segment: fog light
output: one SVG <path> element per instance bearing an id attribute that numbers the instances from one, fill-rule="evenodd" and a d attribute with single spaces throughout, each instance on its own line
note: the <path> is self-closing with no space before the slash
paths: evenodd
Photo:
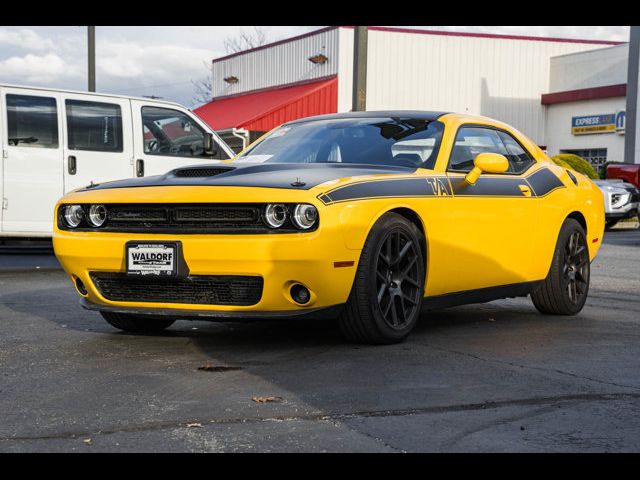
<path id="1" fill-rule="evenodd" d="M 293 300 L 297 303 L 303 305 L 308 303 L 311 298 L 311 294 L 309 290 L 304 286 L 300 284 L 294 284 L 290 289 L 290 293 Z"/>
<path id="2" fill-rule="evenodd" d="M 85 286 L 82 281 L 78 278 L 76 276 L 75 281 L 75 285 L 78 291 L 81 295 L 85 296 L 89 293 L 88 292 Z"/>

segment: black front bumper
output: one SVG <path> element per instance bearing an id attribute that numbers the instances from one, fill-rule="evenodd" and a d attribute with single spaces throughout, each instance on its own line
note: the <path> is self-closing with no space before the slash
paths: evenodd
<path id="1" fill-rule="evenodd" d="M 175 319 L 187 320 L 220 321 L 248 320 L 271 319 L 277 320 L 297 318 L 313 319 L 328 318 L 334 318 L 338 316 L 344 305 L 336 305 L 334 306 L 291 311 L 252 311 L 236 312 L 222 311 L 170 309 L 145 308 L 133 307 L 119 307 L 108 305 L 94 303 L 83 297 L 80 301 L 81 306 L 87 310 L 135 315 L 147 315 L 153 317 L 171 317 Z"/>

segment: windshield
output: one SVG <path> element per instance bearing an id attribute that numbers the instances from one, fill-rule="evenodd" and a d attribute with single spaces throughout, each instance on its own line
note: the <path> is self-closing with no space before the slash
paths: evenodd
<path id="1" fill-rule="evenodd" d="M 352 118 L 347 119 L 317 120 L 281 126 L 237 158 L 234 162 L 259 163 L 339 163 L 384 165 L 433 168 L 442 136 L 443 126 L 440 122 L 408 118 Z"/>

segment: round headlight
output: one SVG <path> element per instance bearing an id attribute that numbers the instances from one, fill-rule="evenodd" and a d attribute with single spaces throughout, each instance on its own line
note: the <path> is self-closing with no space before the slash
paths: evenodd
<path id="1" fill-rule="evenodd" d="M 84 217 L 84 212 L 83 208 L 79 205 L 71 205 L 64 207 L 63 215 L 66 223 L 68 227 L 74 228 L 78 227 L 82 221 Z"/>
<path id="2" fill-rule="evenodd" d="M 284 204 L 268 204 L 265 209 L 265 213 L 264 218 L 269 227 L 274 228 L 278 228 L 282 226 L 285 222 L 287 217 L 287 210 Z"/>
<path id="3" fill-rule="evenodd" d="M 107 217 L 107 213 L 106 209 L 104 205 L 92 205 L 89 210 L 89 214 L 88 216 L 90 224 L 95 227 L 101 227 L 105 222 Z"/>
<path id="4" fill-rule="evenodd" d="M 293 219 L 294 224 L 299 228 L 304 229 L 308 229 L 312 227 L 316 222 L 318 218 L 318 213 L 317 209 L 313 205 L 307 204 L 297 204 L 294 210 Z"/>

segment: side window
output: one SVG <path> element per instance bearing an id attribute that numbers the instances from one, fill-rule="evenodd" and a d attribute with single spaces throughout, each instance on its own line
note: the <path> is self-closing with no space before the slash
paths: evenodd
<path id="1" fill-rule="evenodd" d="M 509 169 L 506 173 L 518 174 L 523 172 L 531 166 L 535 161 L 525 149 L 509 134 L 505 132 L 499 131 L 498 133 L 506 148 L 507 152 L 506 156 L 509 162 Z"/>
<path id="2" fill-rule="evenodd" d="M 481 153 L 497 153 L 507 156 L 507 152 L 503 143 L 495 130 L 481 127 L 463 127 L 458 130 L 454 146 L 451 153 L 448 170 L 458 172 L 468 172 L 474 167 L 474 160 L 477 155 Z"/>
<path id="3" fill-rule="evenodd" d="M 74 100 L 65 100 L 68 137 L 68 148 L 72 150 L 84 150 L 106 152 L 123 152 L 122 127 L 122 114 L 120 106 L 115 104 L 93 102 Z"/>
<path id="4" fill-rule="evenodd" d="M 204 131 L 188 115 L 176 110 L 158 107 L 142 107 L 142 114 L 144 141 L 144 153 L 151 155 L 190 157 L 210 157 L 204 154 Z M 224 159 L 228 158 L 225 152 L 219 147 L 214 158 L 219 159 Z"/>
<path id="5" fill-rule="evenodd" d="M 48 148 L 58 148 L 58 124 L 56 98 L 7 94 L 6 98 L 7 108 L 8 144 L 12 146 Z"/>

